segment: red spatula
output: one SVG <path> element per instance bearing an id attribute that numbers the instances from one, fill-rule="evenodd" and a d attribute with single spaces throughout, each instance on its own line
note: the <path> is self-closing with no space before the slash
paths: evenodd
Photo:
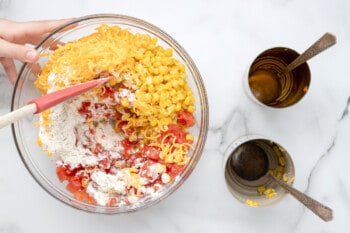
<path id="1" fill-rule="evenodd" d="M 102 78 L 90 81 L 80 84 L 76 85 L 60 90 L 47 94 L 35 99 L 28 102 L 28 104 L 23 107 L 2 116 L 0 116 L 0 128 L 1 128 L 22 118 L 29 115 L 39 113 L 64 101 L 71 98 L 90 90 L 99 85 L 103 84 L 111 78 L 109 77 L 105 78 Z"/>

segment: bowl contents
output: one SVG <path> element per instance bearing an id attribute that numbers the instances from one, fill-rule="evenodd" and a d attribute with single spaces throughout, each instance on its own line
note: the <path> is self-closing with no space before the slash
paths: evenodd
<path id="1" fill-rule="evenodd" d="M 56 106 L 40 114 L 38 144 L 56 163 L 56 172 L 60 182 L 67 182 L 66 189 L 72 193 L 77 200 L 104 206 L 126 206 L 137 203 L 150 196 L 154 196 L 181 173 L 191 158 L 189 155 L 194 139 L 189 130 L 196 122 L 193 114 L 195 110 L 195 99 L 186 79 L 185 65 L 179 62 L 174 56 L 171 48 L 165 48 L 157 44 L 157 39 L 146 34 L 134 33 L 127 29 L 102 24 L 92 34 L 59 46 L 54 52 L 46 55 L 49 59 L 38 75 L 35 85 L 44 94 L 83 82 L 102 77 L 113 77 L 106 84 Z"/>

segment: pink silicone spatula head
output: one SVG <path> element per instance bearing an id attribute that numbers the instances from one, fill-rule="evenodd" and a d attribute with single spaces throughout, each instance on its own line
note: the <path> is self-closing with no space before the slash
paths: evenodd
<path id="1" fill-rule="evenodd" d="M 101 85 L 108 81 L 111 77 L 106 77 L 108 78 L 102 78 L 90 81 L 80 84 L 65 88 L 65 89 L 60 90 L 47 94 L 35 99 L 28 102 L 28 104 L 32 104 L 32 103 L 36 104 L 37 108 L 36 114 L 41 112 L 66 100 L 76 96 L 90 90 L 99 85 Z"/>

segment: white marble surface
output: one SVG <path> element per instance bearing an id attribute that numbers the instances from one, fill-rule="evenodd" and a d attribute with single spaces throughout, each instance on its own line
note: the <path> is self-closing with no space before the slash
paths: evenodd
<path id="1" fill-rule="evenodd" d="M 182 187 L 171 196 L 154 207 L 133 214 L 112 216 L 90 214 L 68 207 L 50 196 L 35 182 L 23 165 L 17 153 L 9 126 L 0 130 L 1 161 L 0 166 L 0 232 L 135 232 L 171 233 L 176 232 L 287 232 L 347 232 L 350 218 L 350 153 L 350 118 L 348 111 L 350 100 L 350 78 L 348 77 L 350 45 L 350 0 L 327 0 L 311 1 L 299 0 L 203 1 L 164 1 L 160 0 L 134 1 L 81 0 L 77 1 L 0 0 L 0 17 L 21 21 L 69 17 L 100 13 L 119 13 L 141 18 L 156 25 L 169 33 L 187 50 L 197 64 L 206 85 L 210 107 L 210 128 L 204 153 L 197 167 Z M 289 196 L 273 207 L 255 209 L 244 205 L 235 200 L 225 188 L 222 165 L 223 153 L 229 143 L 238 137 L 247 134 L 262 134 L 280 142 L 292 154 L 296 168 L 295 187 L 334 208 L 334 221 L 325 223 Z M 248 99 L 242 89 L 242 75 L 255 55 L 265 49 L 276 46 L 289 46 L 301 52 L 326 31 L 334 33 L 338 39 L 337 45 L 309 62 L 312 74 L 312 83 L 307 97 L 292 108 L 274 111 L 260 107 Z M 0 114 L 8 112 L 10 108 L 12 87 L 1 68 L 0 89 Z"/>

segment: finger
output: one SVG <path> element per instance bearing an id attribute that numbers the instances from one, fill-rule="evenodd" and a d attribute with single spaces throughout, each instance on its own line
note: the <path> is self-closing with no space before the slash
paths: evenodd
<path id="1" fill-rule="evenodd" d="M 59 20 L 54 20 L 34 21 L 22 23 L 18 23 L 19 27 L 18 28 L 19 31 L 23 33 L 23 35 L 26 35 L 25 42 L 27 42 L 35 44 L 40 40 L 46 35 L 51 32 L 55 29 L 73 20 L 74 19 L 63 19 Z M 24 43 L 24 40 L 20 42 Z"/>
<path id="2" fill-rule="evenodd" d="M 66 43 L 62 42 L 59 40 L 52 38 L 47 38 L 45 42 L 41 44 L 41 46 L 43 49 L 50 48 L 48 49 L 53 51 L 55 50 L 59 47 L 65 44 Z"/>
<path id="3" fill-rule="evenodd" d="M 35 44 L 41 40 L 46 34 L 52 31 L 58 27 L 69 22 L 75 18 L 68 18 L 70 19 L 52 20 L 33 21 L 25 22 L 18 22 L 0 19 L 0 25 L 2 28 L 11 29 L 9 30 L 4 30 L 0 32 L 0 37 L 8 41 L 21 44 L 30 43 Z"/>
<path id="4" fill-rule="evenodd" d="M 2 39 L 0 39 L 0 57 L 11 58 L 22 61 L 23 62 L 34 62 L 38 60 L 39 56 L 38 52 L 34 49 L 23 45 L 14 44 L 9 42 Z"/>
<path id="5" fill-rule="evenodd" d="M 0 62 L 4 68 L 5 72 L 7 75 L 10 81 L 13 85 L 16 83 L 17 78 L 17 74 L 16 67 L 13 60 L 9 58 L 0 58 Z"/>

